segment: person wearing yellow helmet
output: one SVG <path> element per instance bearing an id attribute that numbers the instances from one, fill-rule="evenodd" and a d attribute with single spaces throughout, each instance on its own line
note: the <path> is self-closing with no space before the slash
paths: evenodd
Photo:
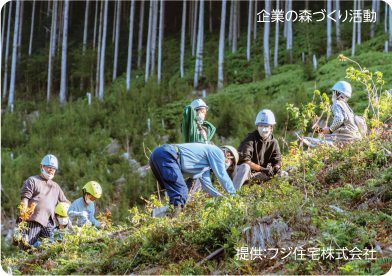
<path id="1" fill-rule="evenodd" d="M 66 232 L 64 231 L 73 232 L 72 222 L 70 221 L 67 213 L 69 208 L 70 204 L 66 202 L 61 202 L 59 203 L 58 203 L 55 209 L 55 222 L 57 225 L 54 229 L 52 234 L 50 236 L 50 242 L 53 243 L 55 239 L 57 240 L 61 240 L 63 235 Z M 36 248 L 41 244 L 41 240 L 39 240 L 34 243 L 34 247 Z"/>
<path id="2" fill-rule="evenodd" d="M 90 181 L 84 186 L 82 190 L 83 192 L 83 196 L 72 203 L 68 210 L 68 215 L 72 223 L 82 227 L 85 223 L 89 223 L 97 227 L 101 227 L 105 226 L 102 223 L 95 219 L 94 215 L 95 213 L 95 205 L 96 199 L 100 198 L 102 194 L 102 189 L 99 183 L 94 181 Z"/>

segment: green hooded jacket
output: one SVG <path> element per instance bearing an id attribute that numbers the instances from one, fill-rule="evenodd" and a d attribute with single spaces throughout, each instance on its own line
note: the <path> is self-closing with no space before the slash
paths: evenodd
<path id="1" fill-rule="evenodd" d="M 182 126 L 182 133 L 185 143 L 200 142 L 204 143 L 205 142 L 200 133 L 198 133 L 197 124 L 195 120 L 197 114 L 195 109 L 190 105 L 189 105 L 184 108 L 183 114 L 182 112 L 183 117 Z M 207 139 L 210 142 L 212 138 L 215 133 L 216 129 L 212 124 L 206 121 L 205 120 L 202 126 L 206 128 L 208 132 Z"/>

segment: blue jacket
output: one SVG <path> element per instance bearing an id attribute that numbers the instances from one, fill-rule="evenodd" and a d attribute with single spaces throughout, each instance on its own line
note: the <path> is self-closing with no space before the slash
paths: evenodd
<path id="1" fill-rule="evenodd" d="M 73 202 L 70 206 L 67 213 L 73 224 L 75 224 L 79 226 L 83 226 L 87 221 L 97 227 L 101 227 L 101 222 L 100 222 L 94 218 L 95 210 L 95 202 L 89 205 L 84 202 L 83 197 L 81 197 Z M 83 211 L 85 211 L 89 214 L 86 216 L 83 215 Z"/>
<path id="2" fill-rule="evenodd" d="M 180 151 L 181 161 L 181 169 L 182 173 L 194 179 L 199 179 L 204 190 L 214 197 L 221 196 L 221 195 L 212 185 L 210 177 L 210 168 L 217 177 L 222 187 L 231 194 L 235 194 L 236 191 L 230 178 L 225 169 L 225 158 L 223 152 L 219 147 L 210 144 L 194 143 L 187 143 L 185 144 L 176 144 Z"/>

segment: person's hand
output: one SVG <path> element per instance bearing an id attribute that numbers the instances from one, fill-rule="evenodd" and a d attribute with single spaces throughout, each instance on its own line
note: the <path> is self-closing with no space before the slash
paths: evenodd
<path id="1" fill-rule="evenodd" d="M 82 211 L 82 215 L 85 219 L 86 217 L 86 220 L 88 220 L 89 214 L 87 211 Z"/>
<path id="2" fill-rule="evenodd" d="M 274 173 L 273 169 L 269 167 L 265 168 L 261 167 L 260 172 L 261 172 L 265 174 L 270 177 L 271 177 L 275 174 Z"/>
<path id="3" fill-rule="evenodd" d="M 100 228 L 101 227 L 102 228 L 106 227 L 106 223 L 103 221 L 102 220 Z"/>
<path id="4" fill-rule="evenodd" d="M 274 168 L 273 166 L 273 170 L 274 174 L 278 174 L 281 170 L 280 166 L 275 166 Z"/>
<path id="5" fill-rule="evenodd" d="M 329 129 L 330 128 L 326 126 L 322 129 L 322 133 L 326 134 L 330 134 L 331 133 Z"/>

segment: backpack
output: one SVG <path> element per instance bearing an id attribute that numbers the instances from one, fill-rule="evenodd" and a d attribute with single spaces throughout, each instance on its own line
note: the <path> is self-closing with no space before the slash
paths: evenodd
<path id="1" fill-rule="evenodd" d="M 354 122 L 356 126 L 357 126 L 359 130 L 362 135 L 366 135 L 367 133 L 367 127 L 366 120 L 364 117 L 360 116 L 358 116 L 354 114 Z M 349 113 L 344 104 L 340 104 L 340 103 L 338 100 L 337 102 L 345 111 L 348 117 L 350 118 Z"/>

